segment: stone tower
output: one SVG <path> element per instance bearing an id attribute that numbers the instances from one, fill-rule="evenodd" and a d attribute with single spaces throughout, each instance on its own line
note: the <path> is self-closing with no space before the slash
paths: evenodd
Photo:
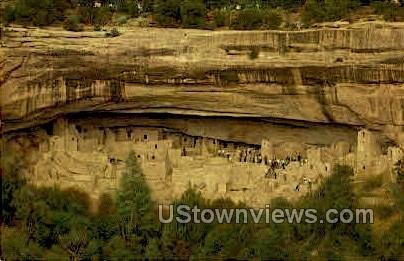
<path id="1" fill-rule="evenodd" d="M 371 165 L 375 161 L 377 156 L 380 155 L 380 149 L 377 142 L 375 135 L 370 131 L 366 129 L 361 129 L 358 133 L 357 137 L 356 166 L 356 170 L 360 172 L 366 171 L 367 166 Z"/>

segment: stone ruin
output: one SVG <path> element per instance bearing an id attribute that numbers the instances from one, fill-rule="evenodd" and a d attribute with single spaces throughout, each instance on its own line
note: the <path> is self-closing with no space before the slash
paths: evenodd
<path id="1" fill-rule="evenodd" d="M 6 27 L 1 31 L 0 66 L 0 103 L 3 135 L 2 142 L 7 146 L 15 146 L 29 162 L 27 175 L 37 186 L 57 184 L 62 187 L 78 187 L 90 193 L 95 201 L 102 192 L 113 193 L 118 186 L 125 159 L 131 149 L 136 152 L 156 200 L 167 202 L 178 196 L 189 186 L 193 186 L 208 198 L 227 197 L 245 202 L 253 206 L 261 206 L 277 195 L 296 200 L 330 174 L 336 162 L 354 167 L 356 180 L 369 175 L 382 174 L 394 181 L 392 166 L 401 158 L 404 147 L 404 24 L 397 23 L 363 22 L 342 24 L 337 28 L 323 27 L 292 31 L 215 31 L 151 28 L 126 28 L 121 36 L 106 39 L 103 32 L 67 32 L 49 28 Z"/>
<path id="2" fill-rule="evenodd" d="M 279 144 L 269 138 L 263 139 L 260 145 L 229 141 L 206 137 L 193 136 L 166 128 L 129 126 L 111 127 L 99 127 L 89 124 L 77 124 L 67 119 L 60 118 L 51 124 L 52 128 L 49 134 L 43 130 L 37 132 L 41 140 L 37 147 L 38 156 L 36 162 L 27 174 L 31 182 L 39 186 L 48 186 L 53 184 L 63 187 L 79 187 L 86 191 L 91 191 L 91 197 L 96 201 L 102 193 L 114 193 L 119 185 L 120 177 L 125 168 L 125 161 L 130 151 L 135 152 L 155 200 L 161 203 L 168 203 L 181 195 L 187 188 L 192 187 L 201 192 L 203 196 L 209 199 L 228 197 L 236 201 L 242 201 L 254 207 L 263 207 L 274 197 L 284 197 L 291 200 L 295 200 L 313 189 L 332 172 L 333 164 L 344 164 L 352 166 L 356 175 L 367 175 L 367 173 L 386 173 L 394 180 L 393 165 L 404 156 L 402 149 L 396 146 L 389 146 L 384 154 L 380 149 L 376 135 L 365 129 L 358 130 L 356 143 L 352 144 L 342 141 L 335 142 L 329 146 L 316 146 L 293 142 L 283 142 Z"/>

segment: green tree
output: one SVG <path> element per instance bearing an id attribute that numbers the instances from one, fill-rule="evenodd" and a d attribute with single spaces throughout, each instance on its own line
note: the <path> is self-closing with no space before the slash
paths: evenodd
<path id="1" fill-rule="evenodd" d="M 71 231 L 67 234 L 66 235 L 60 236 L 59 243 L 62 248 L 69 253 L 71 260 L 79 260 L 86 256 L 86 248 L 88 247 L 90 240 L 89 235 L 86 228 L 84 227 L 73 227 Z"/>
<path id="2" fill-rule="evenodd" d="M 104 245 L 103 250 L 105 256 L 112 260 L 126 260 L 135 257 L 133 251 L 127 247 L 127 245 L 126 241 L 119 236 L 116 236 L 112 238 Z"/>
<path id="3" fill-rule="evenodd" d="M 76 32 L 84 30 L 83 29 L 83 28 L 80 24 L 80 18 L 77 16 L 69 16 L 64 22 L 63 27 L 65 30 L 72 31 Z"/>
<path id="4" fill-rule="evenodd" d="M 268 29 L 278 29 L 281 24 L 283 19 L 281 11 L 278 9 L 269 9 L 264 11 L 263 18 L 264 27 Z"/>
<path id="5" fill-rule="evenodd" d="M 296 232 L 295 237 L 306 240 L 306 248 L 301 250 L 307 255 L 313 251 L 318 251 L 320 255 L 332 256 L 337 257 L 342 255 L 349 256 L 370 255 L 375 252 L 372 244 L 371 235 L 369 224 L 357 224 L 353 223 L 343 224 L 339 218 L 336 223 L 329 224 L 329 223 L 302 224 L 295 226 Z M 357 197 L 354 192 L 352 183 L 352 179 L 354 172 L 351 167 L 343 165 L 337 165 L 333 167 L 333 173 L 323 181 L 317 189 L 300 200 L 297 204 L 300 208 L 309 209 L 317 209 L 317 216 L 321 218 L 325 217 L 326 210 L 335 209 L 339 212 L 344 209 L 356 209 L 359 205 Z M 308 246 L 316 246 L 312 248 Z"/>
<path id="6" fill-rule="evenodd" d="M 154 8 L 154 15 L 156 20 L 160 26 L 167 27 L 177 26 L 180 23 L 181 19 L 181 6 L 179 1 L 177 0 L 158 0 Z"/>
<path id="7" fill-rule="evenodd" d="M 244 9 L 237 12 L 236 12 L 234 17 L 232 17 L 231 22 L 231 27 L 234 29 L 241 30 L 256 29 L 262 27 L 264 23 L 263 18 L 263 12 L 258 9 L 254 8 L 247 8 L 249 9 Z"/>
<path id="8" fill-rule="evenodd" d="M 97 212 L 98 216 L 103 217 L 112 215 L 116 213 L 116 209 L 114 200 L 111 195 L 107 193 L 103 193 L 99 198 Z"/>
<path id="9" fill-rule="evenodd" d="M 336 209 L 340 211 L 343 209 L 353 209 L 357 204 L 357 200 L 353 190 L 352 184 L 353 170 L 351 167 L 343 165 L 334 166 L 332 175 L 326 178 L 314 192 L 308 194 L 299 201 L 298 206 L 305 208 L 315 208 L 318 212 L 318 216 L 324 217 L 327 210 L 330 209 Z M 351 226 L 348 224 L 342 224 L 338 222 L 334 224 L 328 224 L 325 221 L 324 224 L 308 224 L 301 226 L 303 231 L 309 227 L 311 232 L 306 231 L 306 233 L 314 232 L 316 236 L 321 237 L 326 232 L 349 233 L 349 231 L 353 231 Z"/>
<path id="10" fill-rule="evenodd" d="M 120 182 L 120 186 L 117 195 L 117 210 L 119 215 L 125 216 L 129 216 L 134 218 L 143 216 L 149 211 L 152 206 L 152 202 L 149 189 L 140 166 L 137 160 L 136 154 L 132 151 L 129 155 L 126 161 L 126 170 L 123 174 Z"/>
<path id="11" fill-rule="evenodd" d="M 204 237 L 205 237 L 208 229 L 208 225 L 200 223 L 200 224 L 195 223 L 191 222 L 183 224 L 184 223 L 173 222 L 167 226 L 175 236 L 179 239 L 191 242 L 202 242 Z M 201 209 L 206 208 L 207 204 L 205 200 L 198 191 L 197 193 L 193 188 L 188 188 L 182 195 L 180 199 L 179 199 L 174 202 L 174 210 L 180 205 L 186 205 L 192 208 L 196 206 Z"/>
<path id="12" fill-rule="evenodd" d="M 326 0 L 322 1 L 318 0 L 308 0 L 305 5 L 304 14 L 303 12 L 302 21 L 305 23 L 317 22 L 330 21 L 334 21 L 342 19 L 348 17 L 352 12 L 354 10 L 360 6 L 360 2 L 357 0 Z"/>
<path id="13" fill-rule="evenodd" d="M 24 169 L 24 164 L 22 160 L 16 154 L 9 150 L 5 150 L 4 155 L 1 161 L 0 171 L 2 172 L 1 178 L 2 190 L 2 212 L 1 223 L 12 224 L 15 214 L 17 210 L 15 205 L 11 203 L 15 194 L 24 186 L 26 182 L 23 176 L 22 172 Z"/>
<path id="14" fill-rule="evenodd" d="M 349 16 L 352 11 L 360 6 L 360 2 L 356 0 L 325 0 L 324 5 L 326 16 L 326 20 L 333 21 L 341 19 Z"/>
<path id="15" fill-rule="evenodd" d="M 15 9 L 10 5 L 6 5 L 3 12 L 3 22 L 6 24 L 10 23 L 15 21 L 16 17 L 15 16 Z"/>
<path id="16" fill-rule="evenodd" d="M 41 26 L 48 25 L 58 20 L 61 21 L 64 19 L 64 13 L 65 9 L 69 6 L 67 2 L 63 0 L 18 0 L 15 5 L 15 18 L 17 22 L 28 24 L 32 24 L 36 26 Z"/>
<path id="17" fill-rule="evenodd" d="M 255 242 L 254 238 L 256 234 L 262 234 L 255 229 L 256 225 L 252 224 L 218 224 L 210 229 L 205 239 L 200 251 L 200 257 L 223 257 L 230 258 L 247 259 L 252 257 L 254 253 L 251 250 Z"/>
<path id="18" fill-rule="evenodd" d="M 404 7 L 402 3 L 401 6 L 389 1 L 375 1 L 370 4 L 371 6 L 374 10 L 376 14 L 382 15 L 385 20 L 390 21 L 399 21 L 403 19 L 404 19 Z"/>
<path id="19" fill-rule="evenodd" d="M 180 9 L 182 23 L 183 27 L 188 28 L 197 28 L 201 27 L 204 23 L 205 22 L 206 10 L 205 6 L 202 1 L 203 0 L 185 0 L 181 5 L 181 11 Z"/>
<path id="20" fill-rule="evenodd" d="M 2 242 L 1 246 L 2 248 L 2 256 L 7 260 L 34 260 L 42 258 L 42 250 L 40 246 L 34 242 L 30 241 L 26 232 L 22 230 L 14 228 L 10 228 L 4 227 L 2 230 Z"/>
<path id="21" fill-rule="evenodd" d="M 262 5 L 267 6 L 269 6 L 273 8 L 281 7 L 282 8 L 287 9 L 299 7 L 302 3 L 304 1 L 298 0 L 285 0 L 281 1 L 273 0 L 263 0 L 262 3 Z"/>
<path id="22" fill-rule="evenodd" d="M 388 230 L 387 230 L 382 234 L 378 237 L 378 246 L 381 252 L 383 257 L 387 260 L 393 260 L 402 257 L 404 254 L 404 226 L 402 222 L 398 221 L 393 223 Z"/>
<path id="23" fill-rule="evenodd" d="M 24 230 L 27 234 L 28 239 L 37 241 L 46 245 L 48 244 L 47 239 L 51 237 L 51 232 L 50 228 L 51 222 L 50 209 L 48 205 L 43 201 L 38 199 L 35 188 L 29 186 L 25 186 L 16 192 L 14 196 L 12 203 L 16 209 L 16 216 L 21 222 Z"/>
<path id="24" fill-rule="evenodd" d="M 308 24 L 312 22 L 323 21 L 325 18 L 325 12 L 320 3 L 319 4 L 317 0 L 307 0 L 305 6 L 304 11 L 302 17 L 302 21 L 307 24 Z"/>
<path id="25" fill-rule="evenodd" d="M 141 10 L 140 10 L 138 5 L 139 1 L 133 0 L 123 0 L 119 5 L 119 10 L 125 12 L 129 14 L 130 16 L 135 17 L 139 16 Z"/>
<path id="26" fill-rule="evenodd" d="M 136 154 L 132 151 L 129 155 L 126 161 L 126 169 L 121 178 L 119 190 L 118 189 L 116 204 L 117 212 L 120 218 L 120 229 L 122 237 L 126 240 L 130 239 L 131 234 L 135 234 L 139 235 L 141 232 L 141 220 L 150 210 L 152 206 L 152 201 L 149 188 L 145 180 L 143 173 L 137 160 Z"/>
<path id="27" fill-rule="evenodd" d="M 111 10 L 107 7 L 103 7 L 99 8 L 95 8 L 94 24 L 98 25 L 103 26 L 107 25 L 112 19 L 113 14 Z"/>
<path id="28" fill-rule="evenodd" d="M 231 12 L 225 9 L 216 9 L 213 14 L 214 22 L 216 27 L 228 26 L 230 23 L 230 16 Z"/>
<path id="29" fill-rule="evenodd" d="M 268 260 L 283 260 L 292 259 L 288 250 L 293 246 L 293 243 L 288 245 L 286 248 L 286 241 L 287 231 L 274 227 L 276 228 L 267 228 L 260 230 L 257 234 L 254 242 L 254 246 L 256 255 L 263 259 Z"/>

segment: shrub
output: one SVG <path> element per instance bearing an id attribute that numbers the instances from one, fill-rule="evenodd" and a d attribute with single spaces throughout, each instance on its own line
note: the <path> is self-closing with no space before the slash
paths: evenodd
<path id="1" fill-rule="evenodd" d="M 94 31 L 101 31 L 102 30 L 102 26 L 98 24 L 97 24 L 95 25 L 94 26 Z"/>
<path id="2" fill-rule="evenodd" d="M 125 16 L 122 16 L 118 17 L 116 21 L 118 25 L 123 25 L 127 23 L 127 17 Z"/>
<path id="3" fill-rule="evenodd" d="M 244 29 L 255 29 L 261 27 L 263 24 L 263 13 L 259 10 L 254 8 L 250 8 L 250 9 L 241 10 L 236 13 L 236 17 L 232 19 L 231 23 L 231 27 L 235 29 L 241 30 Z"/>
<path id="4" fill-rule="evenodd" d="M 186 0 L 186 1 L 182 3 L 180 12 L 181 14 L 181 18 L 183 27 L 190 28 L 195 28 L 199 27 L 204 24 L 205 19 L 204 18 L 206 14 L 206 10 L 205 6 L 201 0 Z"/>
<path id="5" fill-rule="evenodd" d="M 308 0 L 305 5 L 305 8 L 302 17 L 302 22 L 306 24 L 317 21 L 321 21 L 324 20 L 324 15 L 325 17 L 324 11 L 321 7 L 317 2 L 316 0 Z"/>
<path id="6" fill-rule="evenodd" d="M 99 25 L 104 26 L 110 22 L 113 14 L 110 9 L 106 7 L 101 7 L 103 8 L 97 8 L 95 9 L 94 24 L 98 24 Z"/>
<path id="7" fill-rule="evenodd" d="M 283 20 L 281 11 L 277 9 L 266 9 L 262 10 L 255 8 L 250 8 L 234 12 L 234 15 L 229 14 L 228 17 L 229 20 L 231 15 L 231 27 L 235 29 L 241 29 L 239 30 L 248 29 L 258 29 L 262 28 L 271 29 L 277 29 L 281 24 Z"/>
<path id="8" fill-rule="evenodd" d="M 1 170 L 4 172 L 0 176 L 2 187 L 2 212 L 1 221 L 7 224 L 11 224 L 14 218 L 17 209 L 12 203 L 13 198 L 16 192 L 20 190 L 26 183 L 23 175 L 24 167 L 24 163 L 22 158 L 16 155 L 14 151 L 10 150 L 6 150 L 2 159 L 1 164 Z"/>
<path id="9" fill-rule="evenodd" d="M 162 0 L 158 1 L 155 7 L 155 18 L 157 22 L 160 26 L 166 27 L 175 26 L 181 21 L 181 12 L 179 2 L 175 0 Z"/>
<path id="10" fill-rule="evenodd" d="M 107 38 L 108 37 L 116 37 L 121 35 L 121 33 L 117 30 L 119 29 L 114 28 L 109 32 L 108 32 L 105 34 Z"/>
<path id="11" fill-rule="evenodd" d="M 16 22 L 17 21 L 24 24 L 32 24 L 37 26 L 41 26 L 48 25 L 52 23 L 57 20 L 63 21 L 64 16 L 64 12 L 68 5 L 64 0 L 47 1 L 37 0 L 18 0 L 15 5 L 14 12 Z"/>
<path id="12" fill-rule="evenodd" d="M 252 60 L 257 59 L 259 55 L 260 50 L 258 49 L 260 48 L 255 48 L 257 47 L 253 48 L 252 48 L 249 54 L 249 58 Z"/>
<path id="13" fill-rule="evenodd" d="M 375 176 L 370 176 L 370 177 L 366 179 L 362 186 L 362 190 L 368 192 L 372 191 L 373 190 L 382 186 L 384 181 L 383 180 L 383 176 L 380 174 Z"/>
<path id="14" fill-rule="evenodd" d="M 312 0 L 308 0 L 305 5 L 304 14 L 303 12 L 302 21 L 305 23 L 317 22 L 330 21 L 335 21 L 347 17 L 352 13 L 350 12 L 360 6 L 360 2 L 356 0 L 328 0 L 322 1 Z"/>
<path id="15" fill-rule="evenodd" d="M 400 7 L 390 2 L 386 2 L 376 1 L 371 3 L 371 6 L 374 10 L 376 14 L 382 15 L 385 20 L 390 21 L 396 21 L 402 19 L 404 15 L 404 7 Z"/>
<path id="16" fill-rule="evenodd" d="M 215 9 L 219 9 L 228 7 L 232 4 L 234 4 L 234 1 L 222 0 L 211 0 L 207 1 L 204 1 L 205 4 L 207 9 L 211 10 Z"/>
<path id="17" fill-rule="evenodd" d="M 131 17 L 137 17 L 143 13 L 141 12 L 148 12 L 152 10 L 152 5 L 150 0 L 144 0 L 140 1 L 134 0 L 120 0 L 122 1 L 118 1 L 117 6 L 118 10 L 122 12 L 128 13 Z"/>
<path id="18" fill-rule="evenodd" d="M 360 3 L 356 0 L 326 0 L 324 5 L 325 9 L 326 16 L 326 20 L 331 21 L 333 21 L 341 19 L 349 16 L 352 10 L 353 10 L 360 6 Z"/>
<path id="19" fill-rule="evenodd" d="M 201 242 L 206 235 L 208 230 L 209 224 L 200 224 L 192 222 L 186 223 L 180 223 L 174 222 L 173 223 L 169 223 L 166 227 L 169 233 L 172 234 L 172 237 L 177 238 L 181 240 L 192 242 Z M 204 208 L 207 204 L 206 200 L 202 197 L 201 193 L 197 191 L 193 188 L 189 187 L 182 195 L 180 198 L 174 201 L 174 208 L 182 204 L 190 206 L 192 208 L 197 205 L 200 208 Z"/>
<path id="20" fill-rule="evenodd" d="M 80 24 L 80 20 L 78 16 L 69 16 L 65 21 L 63 25 L 63 27 L 65 30 L 77 32 L 82 31 L 83 29 L 82 25 Z"/>
<path id="21" fill-rule="evenodd" d="M 395 211 L 396 213 L 397 209 L 395 209 L 394 205 L 385 204 L 381 203 L 379 203 L 372 206 L 372 207 L 375 213 L 382 218 L 388 218 L 395 214 Z"/>
<path id="22" fill-rule="evenodd" d="M 103 193 L 99 198 L 97 213 L 98 215 L 103 217 L 106 216 L 111 215 L 116 212 L 115 211 L 114 201 L 111 195 L 107 193 Z"/>
<path id="23" fill-rule="evenodd" d="M 4 227 L 6 228 L 2 228 L 2 257 L 6 260 L 36 260 L 40 259 L 42 251 L 41 247 L 37 244 L 33 242 L 28 241 L 29 238 L 26 232 L 22 229 L 10 228 Z"/>
<path id="24" fill-rule="evenodd" d="M 128 13 L 131 17 L 138 17 L 140 15 L 140 11 L 137 4 L 137 1 L 129 0 L 126 1 L 126 2 Z"/>
<path id="25" fill-rule="evenodd" d="M 282 13 L 277 9 L 270 9 L 266 11 L 264 11 L 263 20 L 265 28 L 270 29 L 277 29 L 281 25 L 283 20 L 282 15 Z"/>
<path id="26" fill-rule="evenodd" d="M 50 19 L 49 14 L 46 10 L 37 10 L 36 14 L 32 19 L 33 24 L 37 26 L 43 26 L 51 24 L 53 21 L 53 19 Z"/>
<path id="27" fill-rule="evenodd" d="M 88 6 L 81 6 L 78 11 L 78 15 L 80 19 L 80 22 L 87 24 L 94 24 L 95 19 L 96 15 L 96 11 L 95 8 Z"/>
<path id="28" fill-rule="evenodd" d="M 238 75 L 236 71 L 224 70 L 226 71 L 221 71 L 219 75 L 220 80 L 222 84 L 238 83 L 239 79 Z"/>
<path id="29" fill-rule="evenodd" d="M 216 27 L 220 27 L 229 25 L 230 21 L 229 20 L 230 16 L 230 12 L 224 9 L 219 9 L 221 10 L 215 10 L 213 14 L 213 16 L 214 22 Z"/>
<path id="30" fill-rule="evenodd" d="M 276 0 L 269 0 L 265 1 L 267 6 L 274 8 L 279 7 L 286 9 L 288 9 L 295 8 L 300 6 L 302 2 L 301 0 L 284 0 L 280 1 Z M 264 4 L 264 1 L 263 2 Z"/>
<path id="31" fill-rule="evenodd" d="M 143 18 L 139 17 L 136 22 L 137 22 L 137 26 L 142 27 L 148 27 L 149 25 L 149 20 L 147 18 Z"/>
<path id="32" fill-rule="evenodd" d="M 393 260 L 397 258 L 398 257 L 402 257 L 404 253 L 403 246 L 403 238 L 404 226 L 402 222 L 398 221 L 397 220 L 394 224 L 389 227 L 389 229 L 380 235 L 379 236 L 379 241 L 378 239 L 379 246 L 386 260 Z"/>
<path id="33" fill-rule="evenodd" d="M 5 24 L 8 24 L 14 21 L 15 21 L 15 11 L 13 7 L 9 5 L 7 5 L 4 10 L 4 15 L 3 19 Z"/>

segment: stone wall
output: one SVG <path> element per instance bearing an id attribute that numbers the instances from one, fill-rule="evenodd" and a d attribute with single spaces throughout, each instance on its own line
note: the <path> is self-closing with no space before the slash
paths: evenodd
<path id="1" fill-rule="evenodd" d="M 103 193 L 114 193 L 119 185 L 120 176 L 126 167 L 124 163 L 130 151 L 134 151 L 142 168 L 147 182 L 151 189 L 153 198 L 160 203 L 168 203 L 180 196 L 187 188 L 192 187 L 201 192 L 203 196 L 209 199 L 228 197 L 236 201 L 242 201 L 254 207 L 265 206 L 273 197 L 284 197 L 291 200 L 295 200 L 317 187 L 324 178 L 330 175 L 334 164 L 344 164 L 352 166 L 358 176 L 377 174 L 381 173 L 393 179 L 392 167 L 404 154 L 400 147 L 389 147 L 386 154 L 382 154 L 378 146 L 378 135 L 368 130 L 363 129 L 357 132 L 357 141 L 354 145 L 344 141 L 338 141 L 329 146 L 317 146 L 308 144 L 291 142 L 283 144 L 275 144 L 269 139 L 262 139 L 262 146 L 200 137 L 195 137 L 171 130 L 146 127 L 124 126 L 109 128 L 80 123 L 60 118 L 53 123 L 53 135 L 48 135 L 41 131 L 36 131 L 43 139 L 36 149 L 39 156 L 28 172 L 29 180 L 39 186 L 77 187 L 90 192 L 94 201 Z"/>

